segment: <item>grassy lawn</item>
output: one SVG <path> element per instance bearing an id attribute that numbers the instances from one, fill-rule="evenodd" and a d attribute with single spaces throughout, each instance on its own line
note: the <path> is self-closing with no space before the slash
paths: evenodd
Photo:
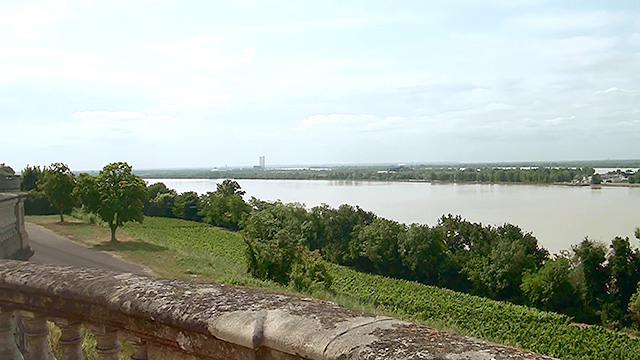
<path id="1" fill-rule="evenodd" d="M 508 303 L 490 300 L 422 284 L 361 273 L 348 268 L 327 264 L 334 280 L 331 291 L 306 294 L 331 300 L 351 308 L 395 317 L 504 344 L 523 348 L 564 359 L 640 359 L 640 341 L 623 333 L 610 331 L 598 326 L 582 327 L 572 326 L 568 317 Z M 111 253 L 124 260 L 142 265 L 158 276 L 209 282 L 220 282 L 271 288 L 284 292 L 295 292 L 292 288 L 254 279 L 248 275 L 244 254 L 245 245 L 240 234 L 199 223 L 175 219 L 147 217 L 142 224 L 128 224 L 118 231 L 119 244 L 109 244 L 110 235 L 106 227 L 90 224 L 77 219 L 61 224 L 56 216 L 29 216 L 26 220 L 46 227 L 90 247 Z"/>

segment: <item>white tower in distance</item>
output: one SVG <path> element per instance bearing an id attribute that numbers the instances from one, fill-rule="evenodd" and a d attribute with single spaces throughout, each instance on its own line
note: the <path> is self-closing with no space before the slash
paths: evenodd
<path id="1" fill-rule="evenodd" d="M 259 163 L 260 169 L 264 170 L 265 168 L 265 164 L 266 164 L 265 160 L 265 156 L 264 155 L 259 157 Z"/>

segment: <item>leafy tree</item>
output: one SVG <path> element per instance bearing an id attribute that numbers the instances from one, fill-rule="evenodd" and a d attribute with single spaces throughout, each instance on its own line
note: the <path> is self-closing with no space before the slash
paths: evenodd
<path id="1" fill-rule="evenodd" d="M 60 222 L 64 221 L 63 213 L 71 209 L 76 203 L 76 197 L 73 192 L 76 181 L 75 176 L 66 164 L 60 163 L 53 163 L 50 167 L 45 167 L 42 178 L 38 183 L 39 186 L 44 194 L 52 205 L 57 209 L 60 216 Z"/>
<path id="2" fill-rule="evenodd" d="M 248 262 L 248 269 L 252 276 L 264 280 L 271 280 L 285 285 L 289 283 L 292 270 L 294 264 L 299 262 L 298 254 L 296 250 L 299 244 L 295 236 L 285 229 L 281 229 L 274 234 L 272 238 L 268 239 L 258 239 L 247 236 L 244 239 L 247 246 L 246 251 L 246 255 Z"/>
<path id="3" fill-rule="evenodd" d="M 117 242 L 116 235 L 116 229 L 126 222 L 133 221 L 142 222 L 144 218 L 143 210 L 144 202 L 148 197 L 146 185 L 143 179 L 131 172 L 132 167 L 125 162 L 119 162 L 106 165 L 95 178 L 82 173 L 78 181 L 77 192 L 81 196 L 83 204 L 86 210 L 97 215 L 108 224 L 111 231 L 111 242 Z"/>
<path id="4" fill-rule="evenodd" d="M 382 218 L 378 218 L 368 225 L 359 225 L 354 228 L 354 232 L 353 240 L 349 245 L 349 256 L 355 263 L 356 267 L 369 271 L 374 271 L 380 274 L 402 277 L 406 276 L 406 272 L 399 253 L 398 240 L 406 231 L 406 226 L 395 221 Z"/>
<path id="5" fill-rule="evenodd" d="M 618 307 L 621 309 L 627 309 L 630 299 L 633 294 L 640 279 L 639 258 L 639 254 L 632 249 L 628 238 L 615 237 L 612 241 L 610 247 L 610 251 L 607 257 L 608 272 L 610 277 L 609 290 L 619 304 Z"/>
<path id="6" fill-rule="evenodd" d="M 25 191 L 36 190 L 38 181 L 40 181 L 43 177 L 43 172 L 39 166 L 31 166 L 27 165 L 21 172 L 21 179 L 20 190 Z"/>
<path id="7" fill-rule="evenodd" d="M 199 211 L 198 213 L 206 223 L 231 229 L 232 230 L 238 230 L 241 222 L 246 215 L 250 212 L 250 207 L 242 198 L 245 192 L 240 190 L 240 186 L 237 182 L 228 179 L 217 185 L 217 190 L 214 192 L 209 192 L 202 196 L 198 204 Z"/>
<path id="8" fill-rule="evenodd" d="M 56 214 L 59 212 L 53 206 L 42 191 L 38 187 L 38 182 L 42 183 L 42 179 L 44 175 L 43 170 L 38 166 L 27 166 L 22 171 L 20 189 L 28 193 L 28 195 L 25 201 L 25 214 L 30 215 L 45 215 Z"/>
<path id="9" fill-rule="evenodd" d="M 319 251 L 310 251 L 306 248 L 300 247 L 298 248 L 299 256 L 299 261 L 293 263 L 291 270 L 290 282 L 297 290 L 306 291 L 321 288 L 329 290 L 332 282 L 332 278 L 328 272 L 324 261 L 321 256 Z"/>
<path id="10" fill-rule="evenodd" d="M 324 257 L 329 261 L 339 264 L 345 265 L 350 264 L 346 258 L 349 248 L 349 244 L 352 239 L 351 235 L 354 229 L 358 225 L 365 225 L 369 224 L 376 218 L 375 214 L 364 210 L 357 206 L 355 207 L 344 204 L 335 209 L 326 204 L 322 204 L 311 209 L 309 213 L 310 228 L 313 233 L 308 240 L 311 249 L 320 249 Z"/>
<path id="11" fill-rule="evenodd" d="M 161 182 L 159 182 L 148 186 L 147 188 L 149 195 L 148 199 L 144 203 L 143 211 L 144 215 L 150 216 L 173 217 L 175 216 L 173 210 L 174 202 L 177 195 L 175 190 L 167 188 L 165 184 Z"/>
<path id="12" fill-rule="evenodd" d="M 574 285 L 581 297 L 583 303 L 585 307 L 581 316 L 582 320 L 591 321 L 597 320 L 597 312 L 600 307 L 600 303 L 607 295 L 607 285 L 609 277 L 607 273 L 607 268 L 605 264 L 606 259 L 605 255 L 607 251 L 605 245 L 594 241 L 590 239 L 586 238 L 579 244 L 572 246 L 573 256 L 572 262 L 575 269 L 573 281 Z"/>
<path id="13" fill-rule="evenodd" d="M 424 225 L 412 224 L 408 228 L 405 234 L 399 238 L 399 252 L 403 265 L 412 271 L 412 277 L 421 282 L 436 285 L 440 283 L 440 275 L 443 268 L 448 251 L 444 239 L 444 233 L 442 228 Z"/>
<path id="14" fill-rule="evenodd" d="M 242 191 L 240 185 L 235 181 L 230 179 L 226 179 L 221 183 L 217 184 L 217 191 L 220 195 L 227 196 L 235 195 L 239 196 L 243 196 L 245 193 L 245 191 Z"/>
<path id="15" fill-rule="evenodd" d="M 550 311 L 557 311 L 571 314 L 574 308 L 578 305 L 578 297 L 575 289 L 571 281 L 572 273 L 570 260 L 566 257 L 560 257 L 547 261 L 538 271 L 528 271 L 524 274 L 521 287 L 523 293 L 531 304 L 539 308 Z"/>
<path id="16" fill-rule="evenodd" d="M 639 284 L 636 290 L 630 299 L 629 305 L 627 310 L 632 320 L 638 324 L 640 324 L 640 284 Z"/>
<path id="17" fill-rule="evenodd" d="M 294 265 L 300 261 L 301 248 L 306 247 L 305 235 L 303 235 L 303 225 L 307 219 L 306 209 L 301 204 L 284 204 L 280 202 L 271 203 L 251 200 L 257 206 L 244 221 L 243 230 L 244 239 L 247 246 L 246 254 L 249 266 L 249 272 L 256 278 L 272 280 L 282 284 L 288 284 L 291 278 L 291 273 Z"/>
<path id="18" fill-rule="evenodd" d="M 283 284 L 288 284 L 300 290 L 311 290 L 321 287 L 328 289 L 331 284 L 331 278 L 319 253 L 308 249 L 308 240 L 311 235 L 309 216 L 305 208 L 300 204 L 284 204 L 280 202 L 267 202 L 252 198 L 250 202 L 253 209 L 251 213 L 244 221 L 243 230 L 244 240 L 247 245 L 246 255 L 249 266 L 248 270 L 254 277 L 266 280 L 270 280 Z"/>
<path id="19" fill-rule="evenodd" d="M 155 216 L 168 217 L 170 218 L 175 217 L 173 211 L 176 194 L 172 189 L 170 192 L 158 194 L 149 203 L 149 207 L 148 212 L 144 215 Z"/>
<path id="20" fill-rule="evenodd" d="M 186 220 L 197 221 L 201 221 L 202 219 L 200 215 L 198 215 L 198 195 L 196 192 L 190 191 L 175 196 L 173 204 L 173 213 L 176 217 L 181 218 Z"/>

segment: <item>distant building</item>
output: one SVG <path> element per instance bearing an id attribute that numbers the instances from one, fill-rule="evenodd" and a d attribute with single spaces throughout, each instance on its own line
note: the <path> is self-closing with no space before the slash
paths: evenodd
<path id="1" fill-rule="evenodd" d="M 264 170 L 266 166 L 265 166 L 266 164 L 265 157 L 264 155 L 259 157 L 259 165 L 260 169 Z"/>

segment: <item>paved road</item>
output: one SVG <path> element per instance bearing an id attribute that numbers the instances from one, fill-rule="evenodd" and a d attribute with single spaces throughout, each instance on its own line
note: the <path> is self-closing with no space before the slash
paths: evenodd
<path id="1" fill-rule="evenodd" d="M 27 232 L 29 236 L 29 243 L 35 253 L 30 260 L 34 262 L 61 265 L 70 265 L 95 268 L 120 272 L 128 272 L 138 274 L 145 274 L 141 267 L 121 261 L 106 253 L 81 246 L 65 238 L 60 236 L 41 226 L 30 223 L 25 223 Z"/>

